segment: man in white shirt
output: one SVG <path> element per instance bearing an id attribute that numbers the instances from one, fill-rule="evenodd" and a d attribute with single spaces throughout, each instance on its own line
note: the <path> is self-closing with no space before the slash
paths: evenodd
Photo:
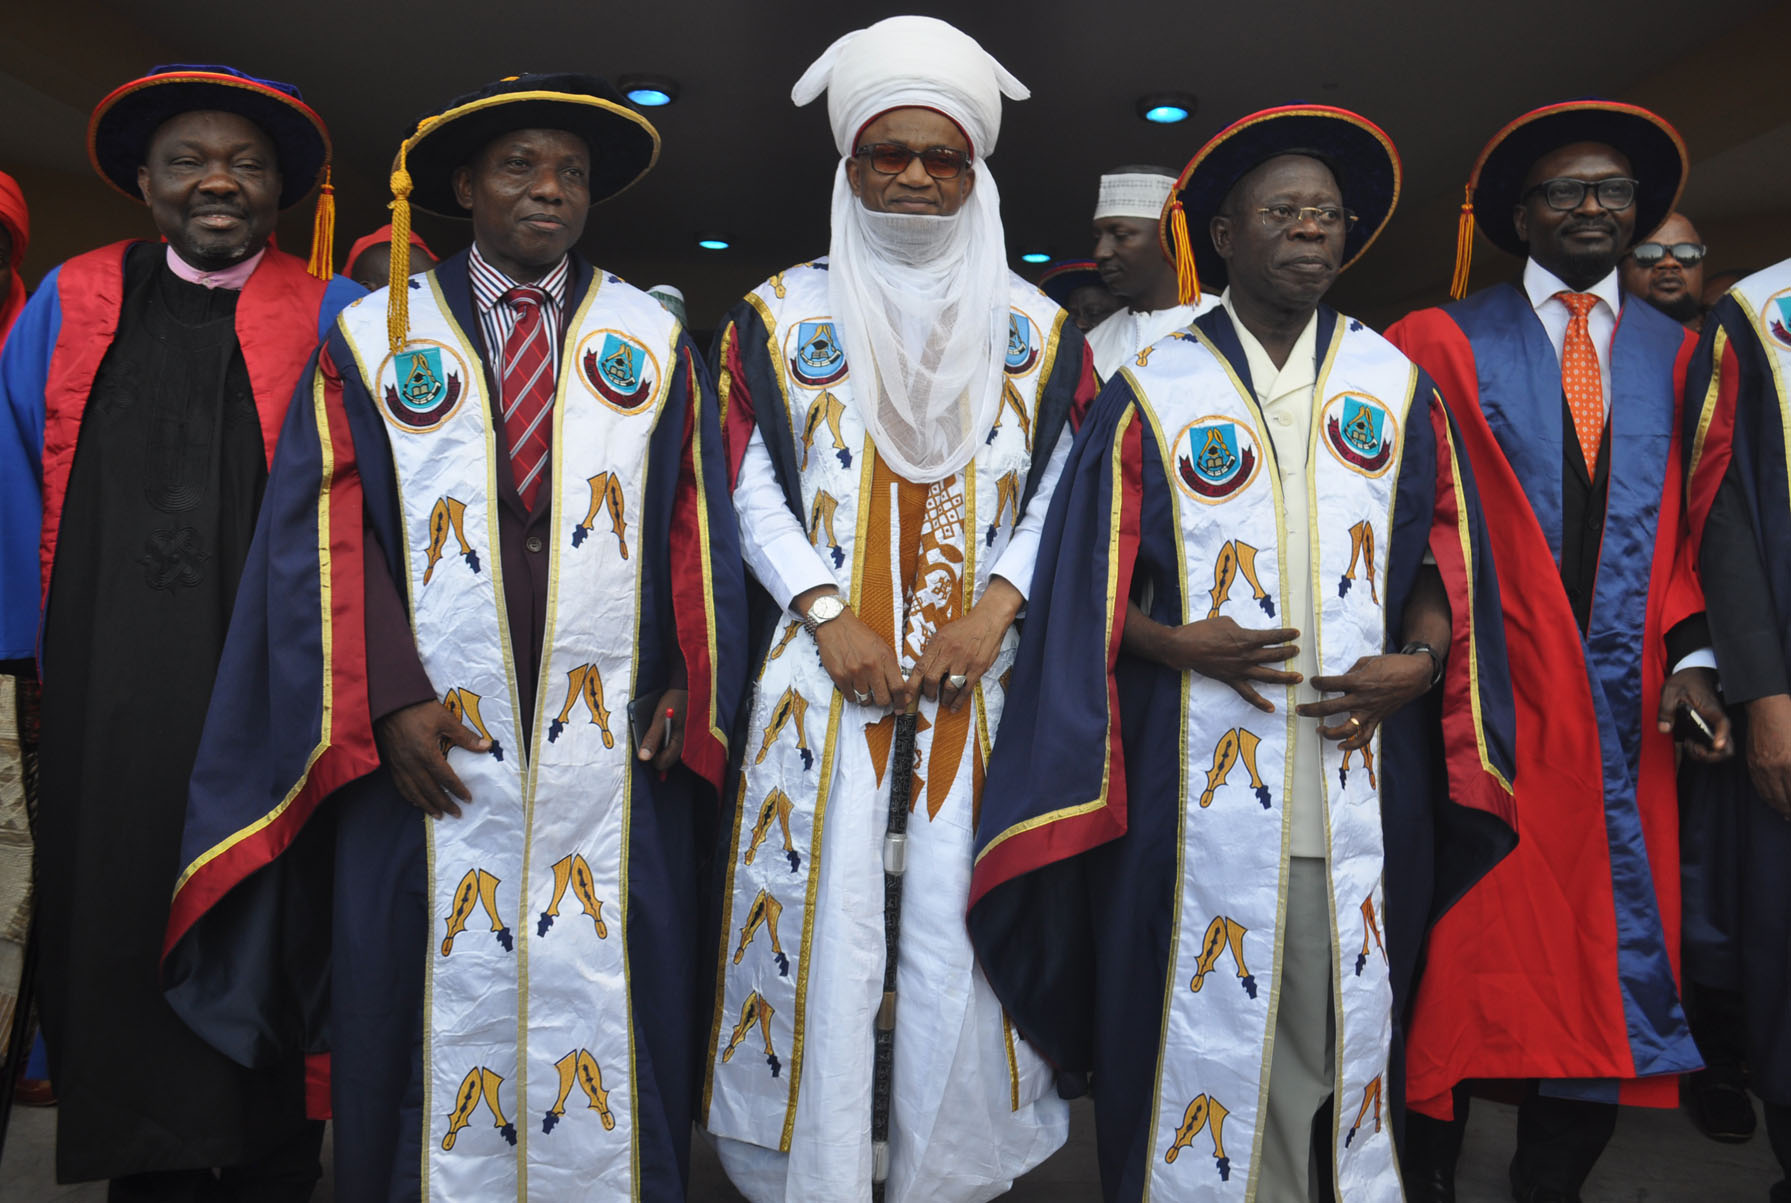
<path id="1" fill-rule="evenodd" d="M 1176 180 L 1175 172 L 1156 166 L 1123 166 L 1102 176 L 1093 221 L 1094 257 L 1106 286 L 1126 304 L 1087 334 L 1097 374 L 1106 381 L 1125 365 L 1125 359 L 1187 324 L 1215 303 L 1213 298 L 1183 304 L 1179 297 L 1176 271 L 1159 236 L 1159 222 Z"/>
<path id="2" fill-rule="evenodd" d="M 1700 1064 L 1677 993 L 1680 911 L 1674 729 L 1692 710 L 1712 733 L 1707 743 L 1685 742 L 1688 756 L 1719 760 L 1730 751 L 1700 594 L 1685 543 L 1678 404 L 1692 335 L 1649 304 L 1628 304 L 1616 267 L 1638 231 L 1655 229 L 1676 203 L 1687 158 L 1679 135 L 1658 115 L 1630 105 L 1588 99 L 1543 107 L 1517 119 L 1492 138 L 1469 177 L 1470 209 L 1488 241 L 1525 258 L 1522 279 L 1401 320 L 1387 335 L 1436 379 L 1462 429 L 1492 525 L 1518 713 L 1518 848 L 1436 927 L 1414 1008 L 1408 1052 L 1409 1123 L 1406 1183 L 1416 1199 L 1451 1200 L 1469 1079 L 1517 1079 L 1525 1088 L 1510 1179 L 1519 1203 L 1575 1199 L 1615 1126 L 1617 1103 L 1676 1106 L 1678 1075 Z M 1457 253 L 1456 294 L 1465 289 L 1469 232 Z"/>
<path id="3" fill-rule="evenodd" d="M 754 688 L 731 813 L 724 816 L 721 947 L 706 1060 L 704 1118 L 730 1179 L 752 1201 L 867 1200 L 881 1183 L 890 1202 L 967 1203 L 993 1198 L 1064 1142 L 1068 1115 L 1049 1066 L 1013 1032 L 975 964 L 963 924 L 974 828 L 1045 511 L 1078 418 L 1095 391 L 1084 340 L 1061 309 L 1007 269 L 996 183 L 986 164 L 999 134 L 1002 101 L 1028 92 L 970 37 L 934 18 L 895 17 L 842 37 L 806 72 L 791 95 L 801 105 L 825 92 L 838 158 L 827 257 L 776 273 L 730 312 L 715 346 L 744 557 L 759 587 L 751 620 Z"/>

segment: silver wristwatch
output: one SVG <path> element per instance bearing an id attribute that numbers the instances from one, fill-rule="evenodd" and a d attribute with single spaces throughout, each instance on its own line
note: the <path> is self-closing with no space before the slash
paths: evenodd
<path id="1" fill-rule="evenodd" d="M 846 610 L 846 606 L 837 595 L 824 595 L 815 600 L 802 620 L 804 627 L 811 636 L 816 635 L 820 626 L 840 616 Z"/>

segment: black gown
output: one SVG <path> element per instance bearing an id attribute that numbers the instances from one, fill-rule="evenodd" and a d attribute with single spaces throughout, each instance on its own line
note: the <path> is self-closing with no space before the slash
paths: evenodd
<path id="1" fill-rule="evenodd" d="M 163 1000 L 157 968 L 179 856 L 187 786 L 227 625 L 267 477 L 263 436 L 233 321 L 238 293 L 189 284 L 166 268 L 162 245 L 145 242 L 129 252 L 119 331 L 98 372 L 79 432 L 48 597 L 43 646 L 42 809 L 37 835 L 41 1013 L 59 1099 L 57 1174 L 63 1182 L 229 1164 L 261 1158 L 292 1137 L 303 1117 L 302 1064 L 260 1071 L 242 1069 L 193 1034 Z"/>

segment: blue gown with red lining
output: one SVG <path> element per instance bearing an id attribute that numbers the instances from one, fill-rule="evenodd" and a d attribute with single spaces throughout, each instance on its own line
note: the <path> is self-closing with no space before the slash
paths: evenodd
<path id="1" fill-rule="evenodd" d="M 1442 1119 L 1452 1115 L 1451 1089 L 1461 1079 L 1544 1079 L 1548 1094 L 1659 1106 L 1676 1105 L 1676 1075 L 1700 1065 L 1678 998 L 1679 891 L 1673 743 L 1655 729 L 1655 707 L 1667 672 L 1665 632 L 1703 609 L 1685 535 L 1678 451 L 1678 397 L 1692 342 L 1681 326 L 1643 303 L 1623 306 L 1611 347 L 1608 492 L 1589 629 L 1583 639 L 1561 579 L 1564 424 L 1560 363 L 1525 293 L 1501 284 L 1444 309 L 1420 310 L 1392 326 L 1387 336 L 1434 377 L 1458 422 L 1480 486 L 1498 576 L 1517 704 L 1519 848 L 1438 924 L 1416 998 L 1408 1050 L 1408 1086 L 1413 1107 Z"/>

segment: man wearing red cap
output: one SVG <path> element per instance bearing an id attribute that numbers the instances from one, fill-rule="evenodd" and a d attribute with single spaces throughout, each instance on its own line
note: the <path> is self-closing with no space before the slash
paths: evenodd
<path id="1" fill-rule="evenodd" d="M 202 1042 L 165 1002 L 157 972 L 191 769 L 225 631 L 282 421 L 304 361 L 339 308 L 360 289 L 317 277 L 269 242 L 278 212 L 308 197 L 328 170 L 328 132 L 294 89 L 221 68 L 174 67 L 122 86 L 100 103 L 89 126 L 89 154 L 105 181 L 147 205 L 161 240 L 122 242 L 76 257 L 50 273 L 15 324 L 0 358 L 0 541 L 0 659 L 39 659 L 45 682 L 37 859 L 40 1011 L 59 1095 L 57 1174 L 64 1181 L 111 1178 L 113 1199 L 192 1199 L 223 1166 L 227 1198 L 304 1199 L 316 1178 L 318 1129 L 305 1123 L 298 1061 L 250 1072 Z"/>
<path id="2" fill-rule="evenodd" d="M 1624 103 L 1580 101 L 1543 107 L 1511 123 L 1484 149 L 1468 184 L 1472 219 L 1492 243 L 1525 259 L 1521 281 L 1495 285 L 1445 309 L 1423 310 L 1396 323 L 1388 336 L 1436 379 L 1462 427 L 1492 525 L 1518 712 L 1517 849 L 1438 924 L 1415 1002 L 1408 1051 L 1411 1121 L 1406 1183 L 1419 1199 L 1451 1199 L 1469 1079 L 1507 1079 L 1522 1097 L 1511 1183 L 1519 1201 L 1574 1200 L 1615 1127 L 1617 1102 L 1674 1106 L 1679 1075 L 1700 1065 L 1676 989 L 1680 911 L 1674 723 L 1710 732 L 1684 746 L 1695 759 L 1726 757 L 1730 741 L 1686 538 L 1677 449 L 1680 388 L 1694 338 L 1673 319 L 1622 293 L 1617 263 L 1639 232 L 1654 229 L 1672 209 L 1687 169 L 1683 142 L 1660 116 Z M 1465 216 L 1454 291 L 1464 293 L 1471 226 Z"/>
<path id="3" fill-rule="evenodd" d="M 390 271 L 392 226 L 388 224 L 362 237 L 351 246 L 341 272 L 371 292 L 388 285 Z M 439 260 L 420 235 L 414 229 L 409 232 L 409 270 L 412 275 L 431 270 Z"/>

